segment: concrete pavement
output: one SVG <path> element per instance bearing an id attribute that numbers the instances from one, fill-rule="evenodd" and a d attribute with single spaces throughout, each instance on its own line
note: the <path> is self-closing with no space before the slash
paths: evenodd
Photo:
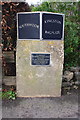
<path id="1" fill-rule="evenodd" d="M 78 118 L 78 93 L 76 89 L 76 91 L 72 91 L 71 94 L 67 95 L 68 94 L 64 95 L 63 95 L 59 98 L 18 98 L 15 100 L 3 100 L 3 107 L 2 111 L 3 115 L 2 113 L 3 118 Z"/>

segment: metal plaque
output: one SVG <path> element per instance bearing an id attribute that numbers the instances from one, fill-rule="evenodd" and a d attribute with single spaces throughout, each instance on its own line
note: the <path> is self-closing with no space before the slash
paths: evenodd
<path id="1" fill-rule="evenodd" d="M 47 54 L 43 53 L 32 53 L 31 56 L 31 65 L 50 65 L 50 53 L 45 53 Z"/>

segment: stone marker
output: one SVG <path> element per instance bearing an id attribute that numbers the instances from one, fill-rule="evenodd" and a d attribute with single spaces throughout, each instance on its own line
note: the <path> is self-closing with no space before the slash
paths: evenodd
<path id="1" fill-rule="evenodd" d="M 17 16 L 17 45 L 16 62 L 17 80 L 16 79 L 17 89 L 17 96 L 20 97 L 56 97 L 61 96 L 62 75 L 63 71 L 64 51 L 64 40 L 63 42 L 64 36 L 64 16 L 63 14 L 44 12 L 24 12 L 22 13 L 18 13 Z"/>

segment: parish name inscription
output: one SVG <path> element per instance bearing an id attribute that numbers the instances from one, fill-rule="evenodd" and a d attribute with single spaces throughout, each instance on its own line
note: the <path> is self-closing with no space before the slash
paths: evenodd
<path id="1" fill-rule="evenodd" d="M 44 13 L 43 16 L 42 29 L 42 37 L 43 39 L 47 39 L 48 41 L 48 39 L 53 40 L 62 40 L 63 38 L 63 15 L 57 14 L 48 14 Z"/>
<path id="2" fill-rule="evenodd" d="M 24 39 L 25 40 L 36 40 L 34 39 L 41 40 L 63 40 L 64 34 L 63 36 L 64 29 L 63 31 L 64 15 L 62 14 L 58 14 L 52 13 L 42 12 L 36 13 L 38 12 L 33 13 L 34 12 L 30 13 L 18 13 L 18 38 L 20 40 Z"/>
<path id="3" fill-rule="evenodd" d="M 22 40 L 22 39 L 26 40 L 31 39 L 39 39 L 40 37 L 40 14 L 39 13 L 35 14 L 37 13 L 22 13 L 24 14 L 20 13 L 18 15 L 18 39 Z"/>

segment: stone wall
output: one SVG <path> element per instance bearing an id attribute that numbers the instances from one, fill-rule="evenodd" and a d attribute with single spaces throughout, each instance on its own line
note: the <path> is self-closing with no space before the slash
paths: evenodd
<path id="1" fill-rule="evenodd" d="M 70 70 L 64 72 L 63 78 L 63 82 L 62 87 L 64 89 L 70 90 L 71 89 L 78 89 L 78 87 L 80 84 L 80 67 L 71 67 Z"/>

